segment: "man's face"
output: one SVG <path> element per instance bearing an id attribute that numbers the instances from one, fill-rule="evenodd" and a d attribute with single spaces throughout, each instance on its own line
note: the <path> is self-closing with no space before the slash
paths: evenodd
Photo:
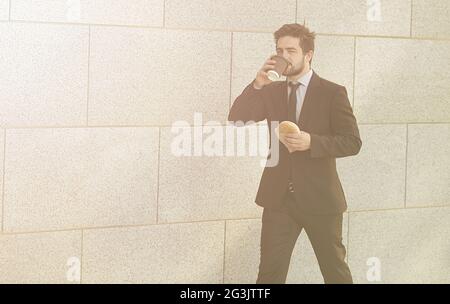
<path id="1" fill-rule="evenodd" d="M 277 43 L 276 51 L 278 55 L 282 56 L 290 62 L 291 66 L 285 71 L 286 76 L 298 75 L 304 70 L 305 66 L 309 66 L 309 62 L 305 57 L 305 55 L 302 50 L 299 43 L 299 38 L 289 36 L 285 36 L 280 38 Z"/>

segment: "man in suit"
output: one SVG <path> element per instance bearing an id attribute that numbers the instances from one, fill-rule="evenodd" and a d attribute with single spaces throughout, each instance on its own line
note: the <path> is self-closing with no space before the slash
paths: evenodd
<path id="1" fill-rule="evenodd" d="M 268 59 L 252 81 L 234 102 L 228 116 L 228 121 L 245 123 L 261 121 L 267 119 L 270 137 L 274 136 L 271 124 L 289 120 L 299 125 L 300 134 L 290 134 L 286 135 L 275 133 L 281 143 L 278 147 L 279 151 L 270 151 L 279 154 L 279 160 L 276 166 L 265 167 L 259 186 L 255 201 L 258 205 L 263 207 L 261 238 L 261 254 L 257 283 L 285 283 L 293 249 L 300 232 L 304 229 L 312 245 L 325 283 L 353 283 L 351 272 L 345 260 L 346 250 L 342 242 L 342 226 L 343 212 L 347 210 L 346 199 L 336 169 L 336 158 L 351 156 L 359 153 L 362 143 L 354 114 L 344 87 L 319 77 L 310 67 L 314 53 L 314 45 L 315 33 L 300 24 L 286 24 L 274 33 L 277 55 L 281 55 L 290 63 L 285 73 L 286 81 L 272 81 L 268 79 L 267 72 L 274 68 L 274 60 Z"/>

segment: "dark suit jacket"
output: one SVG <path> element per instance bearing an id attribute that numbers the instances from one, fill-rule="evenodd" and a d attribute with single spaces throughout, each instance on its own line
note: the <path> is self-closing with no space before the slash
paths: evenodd
<path id="1" fill-rule="evenodd" d="M 271 167 L 266 166 L 262 175 L 255 201 L 257 205 L 270 208 L 278 208 L 282 203 L 282 199 L 287 190 L 290 171 L 292 165 L 293 182 L 297 201 L 300 209 L 309 214 L 334 214 L 344 212 L 347 208 L 346 200 L 336 168 L 336 158 L 344 157 L 358 154 L 362 144 L 356 119 L 349 101 L 345 87 L 321 78 L 314 72 L 309 84 L 297 124 L 301 130 L 311 134 L 311 148 L 306 151 L 296 151 L 290 154 L 285 146 L 279 141 L 279 162 L 277 166 Z M 267 119 L 271 139 L 274 135 L 271 131 L 271 122 L 276 121 L 280 122 L 288 120 L 288 108 L 287 81 L 271 83 L 260 90 L 253 89 L 253 82 L 249 84 L 234 102 L 228 116 L 228 121 L 234 122 L 239 121 L 246 122 L 253 121 L 257 122 Z"/>

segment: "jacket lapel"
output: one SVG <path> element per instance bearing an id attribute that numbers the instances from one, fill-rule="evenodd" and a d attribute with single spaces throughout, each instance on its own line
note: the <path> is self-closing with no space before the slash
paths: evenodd
<path id="1" fill-rule="evenodd" d="M 297 124 L 301 130 L 305 128 L 308 124 L 309 119 L 312 118 L 310 114 L 313 106 L 314 106 L 314 102 L 317 98 L 320 92 L 320 78 L 313 70 L 313 74 L 309 83 L 303 103 L 302 107 Z M 286 88 L 287 90 L 287 83 Z M 286 111 L 287 114 L 287 108 Z"/>
<path id="2" fill-rule="evenodd" d="M 288 106 L 287 85 L 288 87 L 287 81 L 283 81 L 278 85 L 277 89 L 280 90 L 274 94 L 277 96 L 281 96 L 281 98 L 276 100 L 279 100 L 279 106 L 281 113 L 282 121 L 287 120 L 288 116 Z"/>

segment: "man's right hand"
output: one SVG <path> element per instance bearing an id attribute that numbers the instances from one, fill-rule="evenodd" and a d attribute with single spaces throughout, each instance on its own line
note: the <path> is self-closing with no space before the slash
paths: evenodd
<path id="1" fill-rule="evenodd" d="M 276 61 L 269 58 L 266 61 L 262 67 L 258 72 L 254 81 L 253 86 L 256 89 L 261 89 L 266 85 L 267 85 L 273 82 L 268 78 L 267 72 L 275 68 L 275 65 Z"/>
<path id="2" fill-rule="evenodd" d="M 275 129 L 275 133 L 280 142 L 286 147 L 290 154 L 291 153 L 295 151 L 294 149 L 290 147 L 290 145 L 286 140 L 286 138 L 279 132 L 279 128 L 278 125 Z"/>

